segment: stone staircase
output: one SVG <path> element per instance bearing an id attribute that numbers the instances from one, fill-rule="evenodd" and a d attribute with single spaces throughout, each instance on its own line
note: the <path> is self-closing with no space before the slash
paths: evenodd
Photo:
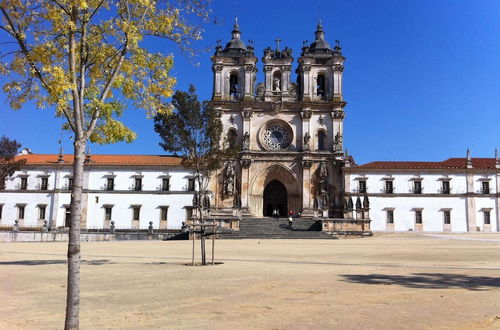
<path id="1" fill-rule="evenodd" d="M 238 231 L 230 231 L 222 233 L 220 238 L 225 239 L 311 239 L 336 239 L 336 236 L 321 231 L 321 225 L 318 221 L 310 219 L 305 219 L 293 218 L 293 228 L 289 228 L 287 218 L 281 218 L 278 220 L 271 218 L 244 218 L 239 222 L 240 230 Z"/>

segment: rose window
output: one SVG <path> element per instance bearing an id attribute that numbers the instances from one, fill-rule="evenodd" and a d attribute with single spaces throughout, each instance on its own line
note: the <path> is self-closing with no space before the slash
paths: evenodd
<path id="1" fill-rule="evenodd" d="M 287 148 L 290 144 L 292 140 L 292 132 L 290 127 L 286 123 L 279 121 L 273 121 L 264 126 L 261 130 L 261 141 L 265 148 L 269 150 L 282 150 Z"/>

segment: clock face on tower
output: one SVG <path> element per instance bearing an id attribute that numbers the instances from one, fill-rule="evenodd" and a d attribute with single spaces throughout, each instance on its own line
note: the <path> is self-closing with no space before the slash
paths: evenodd
<path id="1" fill-rule="evenodd" d="M 269 122 L 262 127 L 260 131 L 260 140 L 265 149 L 270 150 L 283 150 L 287 148 L 291 144 L 292 138 L 292 131 L 288 124 L 279 120 L 276 120 Z"/>

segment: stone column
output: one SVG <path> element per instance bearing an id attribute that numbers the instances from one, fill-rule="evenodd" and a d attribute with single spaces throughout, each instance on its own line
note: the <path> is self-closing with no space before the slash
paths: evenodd
<path id="1" fill-rule="evenodd" d="M 311 66 L 309 65 L 303 65 L 302 69 L 303 73 L 302 72 L 303 80 L 303 100 L 306 101 L 310 101 L 312 98 L 311 91 L 311 87 L 310 74 Z"/>
<path id="2" fill-rule="evenodd" d="M 313 203 L 311 193 L 311 170 L 312 160 L 303 160 L 302 165 L 302 177 L 303 181 L 302 196 L 302 201 L 303 215 L 307 216 L 308 214 L 312 214 Z"/>
<path id="3" fill-rule="evenodd" d="M 266 95 L 271 94 L 272 94 L 273 86 L 272 87 L 273 82 L 272 80 L 273 67 L 271 66 L 266 65 L 264 68 L 265 76 L 265 85 Z"/>
<path id="4" fill-rule="evenodd" d="M 213 98 L 215 100 L 222 100 L 221 95 L 223 91 L 222 85 L 223 81 L 223 77 L 222 72 L 223 66 L 221 65 L 214 65 L 213 68 L 214 75 L 213 88 L 214 93 Z"/>
<path id="5" fill-rule="evenodd" d="M 255 74 L 255 66 L 253 65 L 246 65 L 244 68 L 244 78 L 245 76 L 244 83 L 244 100 L 253 100 L 253 89 L 252 87 L 254 79 L 253 78 Z"/>
<path id="6" fill-rule="evenodd" d="M 335 68 L 334 66 L 334 71 L 333 75 L 334 79 L 333 87 L 334 97 L 341 97 L 342 95 L 342 78 L 343 66 L 336 66 Z"/>
<path id="7" fill-rule="evenodd" d="M 249 159 L 242 159 L 240 169 L 241 167 L 241 197 L 240 195 L 242 209 L 247 209 L 248 211 L 250 207 L 249 202 L 249 197 L 250 181 L 249 183 L 250 178 L 249 173 L 251 164 L 251 160 Z"/>

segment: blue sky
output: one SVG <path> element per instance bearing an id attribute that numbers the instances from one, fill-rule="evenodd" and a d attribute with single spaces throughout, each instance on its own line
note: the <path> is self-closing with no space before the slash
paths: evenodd
<path id="1" fill-rule="evenodd" d="M 332 44 L 339 38 L 346 59 L 344 74 L 344 97 L 347 102 L 344 135 L 344 144 L 359 163 L 381 160 L 408 160 L 437 161 L 452 157 L 464 157 L 466 149 L 470 148 L 473 157 L 493 157 L 495 147 L 500 148 L 500 0 L 425 0 L 411 1 L 393 0 L 297 1 L 214 1 L 213 8 L 218 24 L 207 25 L 203 40 L 196 44 L 198 48 L 214 47 L 219 38 L 224 44 L 229 40 L 234 16 L 238 17 L 243 40 L 253 39 L 257 56 L 261 59 L 263 49 L 274 44 L 275 37 L 280 37 L 282 46 L 292 47 L 294 57 L 298 58 L 303 40 L 313 40 L 318 17 L 322 20 L 327 40 Z M 0 134 L 17 140 L 37 153 L 57 153 L 61 135 L 65 152 L 72 152 L 68 133 L 61 133 L 61 120 L 54 118 L 52 109 L 38 110 L 29 105 L 18 111 L 12 111 L 0 93 Z M 154 44 L 155 49 L 175 54 L 175 67 L 172 73 L 178 80 L 177 88 L 186 90 L 191 82 L 196 86 L 201 99 L 210 99 L 212 86 L 211 51 L 192 60 L 176 52 L 173 44 Z M 151 120 L 146 119 L 142 110 L 129 109 L 122 118 L 138 135 L 137 141 L 129 144 L 123 143 L 103 146 L 91 145 L 92 153 L 129 154 L 163 154 Z M 259 62 L 258 81 L 262 81 L 262 66 Z"/>

